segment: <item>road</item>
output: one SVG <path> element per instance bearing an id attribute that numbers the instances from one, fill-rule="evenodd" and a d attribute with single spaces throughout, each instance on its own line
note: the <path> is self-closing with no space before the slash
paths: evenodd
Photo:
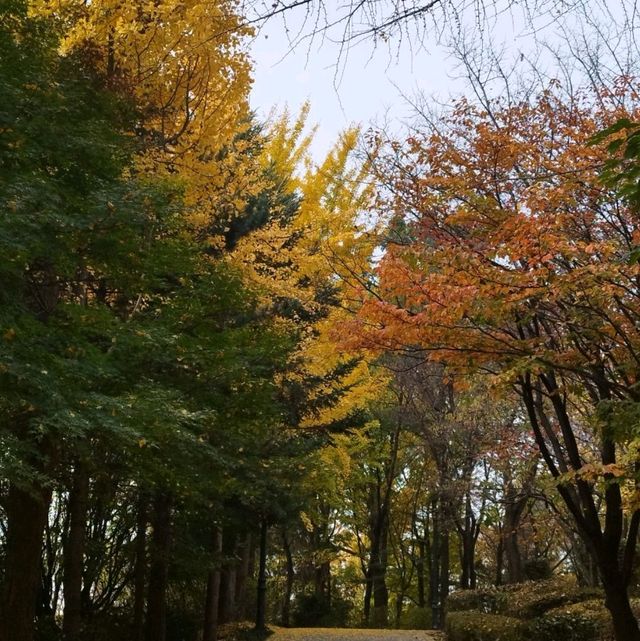
<path id="1" fill-rule="evenodd" d="M 349 629 L 339 628 L 274 628 L 275 632 L 267 641 L 444 641 L 445 637 L 442 633 L 430 631 L 416 630 Z"/>

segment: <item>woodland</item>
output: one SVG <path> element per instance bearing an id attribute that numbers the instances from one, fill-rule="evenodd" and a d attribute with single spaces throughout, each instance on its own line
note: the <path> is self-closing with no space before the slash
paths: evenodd
<path id="1" fill-rule="evenodd" d="M 640 99 L 632 65 L 590 66 L 581 84 L 537 72 L 535 84 L 509 81 L 508 90 L 492 95 L 468 52 L 461 53 L 471 80 L 469 92 L 434 112 L 422 111 L 403 136 L 375 127 L 345 130 L 323 160 L 313 156 L 308 107 L 260 121 L 249 106 L 253 63 L 246 46 L 261 21 L 303 4 L 320 13 L 323 3 L 240 4 L 234 0 L 2 0 L 0 7 L 0 641 L 216 641 L 241 629 L 263 640 L 270 626 L 445 629 L 451 641 L 639 641 L 640 407 Z M 347 4 L 343 35 L 391 36 L 439 5 L 369 1 Z M 359 32 L 351 21 L 359 10 L 371 18 Z"/>

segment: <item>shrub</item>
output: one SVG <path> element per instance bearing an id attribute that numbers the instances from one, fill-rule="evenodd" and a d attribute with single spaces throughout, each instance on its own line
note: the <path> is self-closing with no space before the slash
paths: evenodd
<path id="1" fill-rule="evenodd" d="M 529 636 L 537 641 L 605 641 L 612 638 L 612 625 L 610 615 L 601 600 L 591 600 L 564 606 L 550 610 L 542 616 L 531 621 L 528 626 Z"/>
<path id="2" fill-rule="evenodd" d="M 497 613 L 500 608 L 499 603 L 503 602 L 505 597 L 503 591 L 492 587 L 475 590 L 458 590 L 449 595 L 447 599 L 447 612 L 459 612 L 473 610 L 486 613 Z"/>
<path id="3" fill-rule="evenodd" d="M 591 599 L 602 598 L 602 591 L 595 588 L 585 588 L 578 586 L 574 578 L 561 576 L 542 581 L 530 582 L 509 586 L 504 593 L 504 599 L 497 601 L 497 609 L 499 613 L 523 619 L 529 619 L 541 616 L 549 610 L 563 606 Z"/>
<path id="4" fill-rule="evenodd" d="M 167 629 L 166 636 L 167 641 L 194 641 L 198 638 L 199 626 L 200 621 L 189 610 L 185 610 L 173 608 L 168 608 L 167 615 L 167 621 L 166 625 Z"/>
<path id="5" fill-rule="evenodd" d="M 431 628 L 432 622 L 431 609 L 428 607 L 419 607 L 415 605 L 411 605 L 402 613 L 399 628 L 404 629 L 426 630 Z"/>
<path id="6" fill-rule="evenodd" d="M 552 570 L 550 562 L 547 559 L 541 558 L 531 559 L 525 562 L 523 570 L 526 578 L 531 581 L 538 581 L 548 579 L 552 577 Z"/>
<path id="7" fill-rule="evenodd" d="M 330 603 L 325 598 L 312 594 L 302 594 L 296 596 L 295 602 L 292 614 L 292 622 L 295 627 L 345 627 L 348 622 L 352 605 L 348 600 L 334 596 Z"/>
<path id="8" fill-rule="evenodd" d="M 490 614 L 470 610 L 466 611 L 451 612 L 446 616 L 445 628 L 449 641 L 521 641 L 525 638 L 526 630 L 526 624 L 517 619 L 501 615 Z"/>

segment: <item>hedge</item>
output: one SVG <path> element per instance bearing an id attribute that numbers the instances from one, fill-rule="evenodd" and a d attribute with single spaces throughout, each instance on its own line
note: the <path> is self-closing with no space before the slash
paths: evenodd
<path id="1" fill-rule="evenodd" d="M 595 588 L 586 588 L 579 586 L 575 580 L 570 577 L 561 576 L 539 582 L 528 582 L 511 586 L 505 592 L 505 598 L 497 601 L 497 612 L 523 619 L 531 619 L 542 615 L 552 609 L 584 601 L 604 598 L 602 591 Z"/>
<path id="2" fill-rule="evenodd" d="M 447 612 L 458 612 L 474 610 L 481 612 L 497 614 L 503 607 L 502 602 L 507 598 L 503 591 L 493 587 L 473 590 L 458 590 L 449 595 L 447 599 Z"/>
<path id="3" fill-rule="evenodd" d="M 542 616 L 532 620 L 529 624 L 530 636 L 538 641 L 605 641 L 613 638 L 613 632 L 610 614 L 601 600 L 589 600 L 579 603 L 575 603 L 550 610 Z"/>
<path id="4" fill-rule="evenodd" d="M 465 611 L 451 612 L 446 616 L 445 630 L 449 641 L 522 641 L 526 634 L 526 623 L 516 618 L 493 614 L 483 613 L 469 610 Z"/>
<path id="5" fill-rule="evenodd" d="M 460 590 L 449 595 L 447 602 L 447 612 L 455 612 L 475 610 L 480 612 L 497 614 L 524 619 L 530 619 L 542 615 L 547 611 L 561 606 L 604 597 L 600 589 L 580 587 L 571 577 L 560 576 L 541 581 L 512 584 L 496 588 L 492 587 L 473 590 Z"/>
<path id="6" fill-rule="evenodd" d="M 455 592 L 449 596 L 447 603 L 447 616 L 445 625 L 449 641 L 609 641 L 613 638 L 611 618 L 605 606 L 602 591 L 598 589 L 579 587 L 573 578 L 560 576 L 545 580 L 505 586 Z M 635 612 L 639 614 L 640 602 L 633 600 L 632 605 Z"/>

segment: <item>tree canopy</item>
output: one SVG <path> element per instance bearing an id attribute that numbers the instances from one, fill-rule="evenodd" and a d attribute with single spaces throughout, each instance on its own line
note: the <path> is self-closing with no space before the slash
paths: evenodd
<path id="1" fill-rule="evenodd" d="M 621 74 L 609 85 L 597 76 L 581 87 L 543 79 L 537 90 L 457 99 L 439 115 L 427 115 L 405 136 L 348 128 L 321 161 L 312 156 L 308 106 L 261 121 L 250 109 L 251 62 L 245 45 L 259 19 L 241 2 L 9 1 L 0 16 L 0 488 L 0 641 L 215 641 L 221 626 L 252 619 L 259 634 L 269 625 L 447 628 L 453 641 L 475 634 L 509 634 L 513 637 L 638 640 L 638 446 L 640 117 L 635 79 Z M 347 37 L 388 36 L 406 20 L 425 18 L 456 4 L 361 2 L 343 6 Z M 266 6 L 265 13 L 282 14 L 296 6 L 322 12 L 323 3 L 303 2 Z"/>

